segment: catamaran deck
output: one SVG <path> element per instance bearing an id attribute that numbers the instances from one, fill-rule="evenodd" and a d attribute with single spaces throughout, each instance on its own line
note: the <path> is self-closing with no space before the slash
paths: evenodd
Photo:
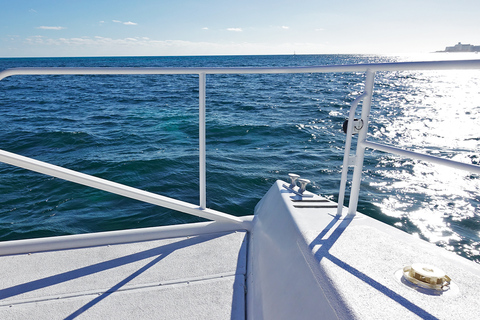
<path id="1" fill-rule="evenodd" d="M 247 233 L 243 231 L 234 231 L 177 238 L 83 248 L 12 255 L 0 257 L 0 267 L 2 271 L 2 278 L 0 292 L 0 319 L 99 319 L 115 319 L 245 319 L 245 290 L 247 239 Z"/>

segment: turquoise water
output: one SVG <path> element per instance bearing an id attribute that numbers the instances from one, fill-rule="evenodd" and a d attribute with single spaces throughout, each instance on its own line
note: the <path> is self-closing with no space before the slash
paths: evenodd
<path id="1" fill-rule="evenodd" d="M 5 150 L 188 202 L 198 203 L 198 76 L 188 75 L 98 76 L 14 76 L 0 82 L 0 148 Z M 207 207 L 239 216 L 253 214 L 254 206 L 276 179 L 285 179 L 290 171 L 312 180 L 309 190 L 335 200 L 337 196 L 345 136 L 341 129 L 350 104 L 363 89 L 364 74 L 358 73 L 336 74 L 254 75 L 207 75 Z M 480 263 L 480 180 L 478 176 L 381 153 L 368 151 L 358 210 Z M 476 127 L 480 118 L 480 72 L 416 72 L 377 73 L 370 131 L 370 139 L 479 165 L 480 134 Z M 200 221 L 202 219 L 5 165 L 0 163 L 0 240 L 7 240 L 155 226 Z M 291 56 L 149 57 L 0 59 L 0 70 L 13 67 L 156 67 L 293 66 L 400 61 L 408 58 L 390 56 L 327 55 Z"/>

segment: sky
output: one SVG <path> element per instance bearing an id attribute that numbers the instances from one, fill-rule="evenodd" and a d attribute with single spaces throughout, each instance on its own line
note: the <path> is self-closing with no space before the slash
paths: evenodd
<path id="1" fill-rule="evenodd" d="M 209 55 L 281 54 L 391 54 L 426 53 L 443 49 L 459 42 L 480 45 L 480 0 L 474 0 L 310 0 L 150 0 L 140 1 L 128 0 L 74 0 L 0 0 L 0 57 L 144 56 Z"/>

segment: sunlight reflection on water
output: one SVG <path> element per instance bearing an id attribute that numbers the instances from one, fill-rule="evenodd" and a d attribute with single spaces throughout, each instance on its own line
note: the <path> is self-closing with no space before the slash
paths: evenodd
<path id="1" fill-rule="evenodd" d="M 381 141 L 388 144 L 466 163 L 480 164 L 480 132 L 478 128 L 480 116 L 480 76 L 478 71 L 456 71 L 418 72 L 388 73 L 377 79 L 376 90 L 381 98 L 373 103 L 379 110 L 373 110 L 377 119 L 372 125 L 372 140 Z M 406 218 L 415 225 L 421 235 L 430 241 L 456 252 L 465 252 L 471 259 L 480 262 L 480 212 L 480 177 L 470 173 L 442 166 L 406 159 L 391 155 L 384 155 L 378 164 L 376 173 L 384 178 L 386 182 L 382 181 L 370 184 L 385 191 L 385 197 L 380 201 L 382 213 L 397 218 Z M 396 227 L 405 228 L 402 222 L 396 222 Z"/>

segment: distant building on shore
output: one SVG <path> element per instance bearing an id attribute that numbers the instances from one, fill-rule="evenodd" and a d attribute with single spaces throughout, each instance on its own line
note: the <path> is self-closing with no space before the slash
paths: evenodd
<path id="1" fill-rule="evenodd" d="M 460 42 L 454 46 L 447 46 L 444 51 L 439 51 L 442 52 L 479 52 L 480 50 L 480 45 L 474 46 L 476 45 L 467 44 L 463 44 Z"/>

